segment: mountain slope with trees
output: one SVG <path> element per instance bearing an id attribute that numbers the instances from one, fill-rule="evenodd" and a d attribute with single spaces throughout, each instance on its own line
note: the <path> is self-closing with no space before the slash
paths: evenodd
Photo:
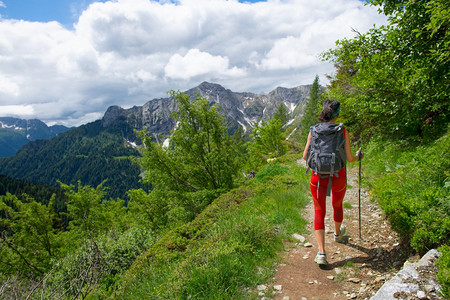
<path id="1" fill-rule="evenodd" d="M 65 132 L 50 140 L 39 140 L 28 143 L 14 156 L 0 159 L 0 172 L 10 177 L 17 178 L 44 185 L 59 186 L 58 180 L 66 184 L 76 184 L 80 182 L 85 185 L 97 186 L 106 180 L 104 184 L 110 197 L 119 197 L 125 199 L 127 190 L 131 187 L 143 187 L 140 183 L 140 170 L 138 166 L 129 160 L 129 156 L 138 156 L 138 151 L 126 143 L 116 131 L 104 129 L 100 120 Z"/>
<path id="2" fill-rule="evenodd" d="M 64 126 L 60 125 L 47 126 L 44 122 L 36 119 L 28 120 L 6 117 L 0 117 L 0 157 L 5 157 L 13 155 L 24 145 L 30 141 L 41 139 L 50 139 L 70 129 Z"/>
<path id="3" fill-rule="evenodd" d="M 70 130 L 49 141 L 39 140 L 25 145 L 16 155 L 0 159 L 0 173 L 15 178 L 52 186 L 58 186 L 58 180 L 66 184 L 75 184 L 79 181 L 84 185 L 96 186 L 105 180 L 104 186 L 108 188 L 106 193 L 112 197 L 128 198 L 127 191 L 132 188 L 143 187 L 139 180 L 140 169 L 136 164 L 129 161 L 127 157 L 139 155 L 136 147 L 142 146 L 142 142 L 137 133 L 145 128 L 150 137 L 161 144 L 167 139 L 175 125 L 175 120 L 170 114 L 177 109 L 175 99 L 173 95 L 166 98 L 154 99 L 141 106 L 124 109 L 118 106 L 113 106 L 108 109 L 102 119 Z M 233 92 L 217 84 L 203 82 L 198 86 L 185 92 L 193 100 L 198 94 L 207 99 L 209 105 L 220 105 L 218 109 L 223 114 L 228 133 L 248 136 L 253 128 L 261 121 L 271 119 L 280 107 L 284 108 L 286 118 L 293 119 L 301 114 L 303 105 L 310 89 L 309 85 L 292 88 L 278 88 L 266 95 Z"/>

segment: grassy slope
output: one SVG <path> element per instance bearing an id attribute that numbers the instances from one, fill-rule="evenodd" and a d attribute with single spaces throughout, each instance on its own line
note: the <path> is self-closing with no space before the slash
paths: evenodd
<path id="1" fill-rule="evenodd" d="M 220 197 L 193 221 L 171 231 L 135 262 L 125 276 L 118 294 L 118 298 L 131 299 L 149 298 L 158 299 L 251 299 L 256 297 L 255 293 L 248 292 L 258 284 L 270 281 L 283 244 L 283 239 L 289 238 L 292 233 L 304 231 L 305 221 L 300 217 L 301 209 L 308 200 L 307 179 L 302 168 L 296 164 L 297 155 L 284 157 L 273 165 L 269 165 L 247 184 Z M 373 143 L 367 147 L 364 165 L 367 180 L 373 196 L 380 204 L 395 230 L 411 241 L 412 246 L 420 253 L 429 247 L 448 244 L 449 228 L 449 197 L 449 151 L 448 134 L 431 144 L 407 149 L 397 144 L 390 145 Z M 439 265 L 441 282 L 448 293 L 448 262 L 448 250 Z"/>
<path id="2" fill-rule="evenodd" d="M 258 284 L 269 281 L 274 272 L 274 266 L 283 247 L 283 240 L 289 237 L 292 233 L 304 231 L 305 220 L 301 216 L 301 209 L 309 199 L 305 184 L 306 180 L 303 168 L 296 166 L 295 159 L 284 158 L 284 162 L 269 165 L 247 184 L 220 197 L 215 201 L 193 221 L 169 232 L 147 252 L 136 261 L 127 273 L 118 297 L 122 299 L 192 299 L 239 299 L 252 298 L 256 295 L 247 290 L 254 287 Z"/>

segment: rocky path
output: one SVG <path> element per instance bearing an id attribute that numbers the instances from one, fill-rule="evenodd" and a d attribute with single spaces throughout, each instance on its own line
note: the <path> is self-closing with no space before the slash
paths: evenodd
<path id="1" fill-rule="evenodd" d="M 314 235 L 313 222 L 314 209 L 311 201 L 304 211 L 304 218 L 310 221 L 307 227 L 308 233 L 301 235 L 305 238 L 305 242 L 290 243 L 287 247 L 283 262 L 279 264 L 273 283 L 266 290 L 260 291 L 260 296 L 283 300 L 340 299 L 368 299 L 376 293 L 383 283 L 391 278 L 402 268 L 406 261 L 414 261 L 419 257 L 411 257 L 405 247 L 400 244 L 397 234 L 391 230 L 387 220 L 383 216 L 380 209 L 376 203 L 370 201 L 366 191 L 361 191 L 362 214 L 362 239 L 359 238 L 358 187 L 358 168 L 348 169 L 348 188 L 344 202 L 344 219 L 343 223 L 348 229 L 343 243 L 334 243 L 333 238 L 333 232 L 334 226 L 332 214 L 331 199 L 327 197 L 326 234 L 326 248 L 329 265 L 322 269 L 313 261 L 318 250 Z"/>

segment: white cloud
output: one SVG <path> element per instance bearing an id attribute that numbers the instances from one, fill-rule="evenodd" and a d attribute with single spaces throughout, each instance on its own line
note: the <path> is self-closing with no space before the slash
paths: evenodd
<path id="1" fill-rule="evenodd" d="M 171 89 L 187 90 L 205 80 L 218 83 L 232 90 L 239 91 L 268 92 L 279 86 L 291 87 L 312 82 L 317 73 L 324 84 L 325 73 L 333 73 L 333 66 L 329 63 L 319 61 L 318 56 L 321 52 L 333 47 L 337 39 L 353 36 L 352 28 L 364 32 L 375 24 L 385 24 L 385 17 L 378 15 L 375 8 L 363 5 L 359 0 L 323 0 L 319 1 L 297 0 L 270 0 L 253 4 L 222 0 L 182 0 L 176 1 L 116 0 L 94 3 L 83 11 L 73 29 L 68 29 L 56 22 L 42 23 L 0 19 L 0 106 L 12 105 L 32 107 L 33 116 L 48 122 L 78 125 L 101 116 L 111 104 L 129 107 L 142 104 L 154 98 L 166 96 L 166 92 Z M 6 113 L 0 109 L 0 116 Z"/>
<path id="2" fill-rule="evenodd" d="M 15 81 L 8 78 L 0 74 L 0 97 L 8 97 L 12 99 L 18 96 L 19 96 L 19 87 L 17 83 Z"/>
<path id="3" fill-rule="evenodd" d="M 9 116 L 30 116 L 34 114 L 33 106 L 29 105 L 3 105 L 5 106 L 0 106 L 0 112 L 2 112 L 2 115 Z"/>
<path id="4" fill-rule="evenodd" d="M 220 56 L 214 56 L 206 52 L 202 52 L 198 49 L 191 49 L 184 57 L 178 54 L 173 54 L 165 68 L 165 76 L 175 79 L 187 79 L 198 76 L 207 74 L 231 76 L 244 76 L 246 72 L 235 67 L 229 69 L 229 62 L 228 58 Z"/>

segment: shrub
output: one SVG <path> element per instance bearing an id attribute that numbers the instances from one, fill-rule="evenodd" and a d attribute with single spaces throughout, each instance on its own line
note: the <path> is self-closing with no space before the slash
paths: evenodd
<path id="1" fill-rule="evenodd" d="M 448 245 L 444 245 L 439 249 L 441 253 L 442 254 L 440 258 L 436 263 L 437 267 L 438 267 L 439 271 L 437 275 L 437 278 L 442 288 L 441 293 L 442 291 L 442 296 L 446 299 L 450 299 L 450 246 Z"/>
<path id="2" fill-rule="evenodd" d="M 430 145 L 423 145 L 413 149 L 402 150 L 399 144 L 387 144 L 373 143 L 369 146 L 367 164 L 367 173 L 373 193 L 388 218 L 393 229 L 399 233 L 403 239 L 409 240 L 412 247 L 420 253 L 424 253 L 429 249 L 437 247 L 450 239 L 450 204 L 448 200 L 450 196 L 450 154 L 448 150 L 450 146 L 450 139 L 448 133 Z"/>

